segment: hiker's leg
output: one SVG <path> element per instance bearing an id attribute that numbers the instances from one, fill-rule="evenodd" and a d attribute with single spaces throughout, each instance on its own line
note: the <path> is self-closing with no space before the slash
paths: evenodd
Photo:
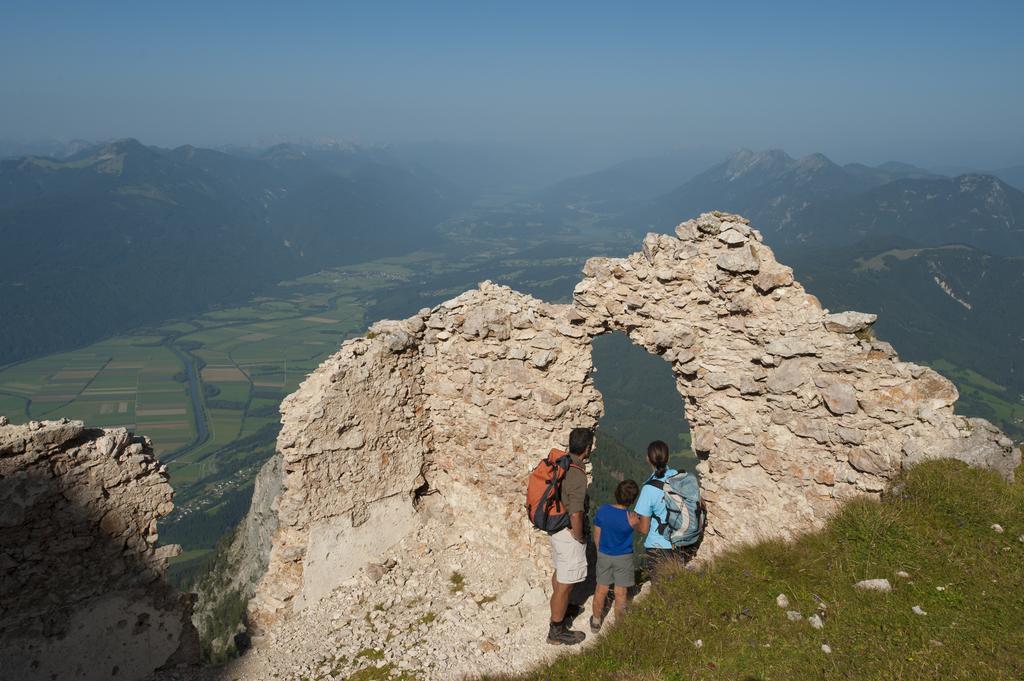
<path id="1" fill-rule="evenodd" d="M 604 584 L 597 584 L 593 598 L 593 618 L 598 621 L 603 620 L 609 588 L 609 586 Z"/>
<path id="2" fill-rule="evenodd" d="M 556 623 L 560 623 L 564 620 L 569 602 L 569 598 L 573 585 L 560 583 L 553 577 L 553 589 L 550 604 L 550 610 L 551 622 Z"/>
<path id="3" fill-rule="evenodd" d="M 616 585 L 614 588 L 616 621 L 625 614 L 628 596 L 628 588 L 624 586 L 620 586 Z"/>
<path id="4" fill-rule="evenodd" d="M 573 586 L 586 578 L 587 566 L 584 546 L 575 540 L 567 529 L 551 535 L 552 559 L 555 569 L 552 578 L 552 593 L 550 601 L 550 622 L 547 640 L 549 644 L 560 645 L 574 645 L 579 643 L 586 637 L 582 632 L 569 630 L 567 626 L 567 610 Z"/>

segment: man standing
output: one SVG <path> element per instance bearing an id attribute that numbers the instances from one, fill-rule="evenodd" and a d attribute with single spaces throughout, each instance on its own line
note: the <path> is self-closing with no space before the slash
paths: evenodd
<path id="1" fill-rule="evenodd" d="M 586 539 L 586 516 L 588 504 L 588 480 L 584 466 L 594 450 L 595 440 L 593 430 L 585 428 L 575 428 L 570 432 L 569 445 L 570 467 L 566 473 L 561 488 L 561 501 L 570 520 L 570 526 L 551 535 L 551 549 L 554 568 L 550 606 L 550 622 L 547 642 L 554 645 L 576 645 L 585 638 L 585 633 L 569 629 L 565 620 L 573 585 L 584 581 L 587 576 Z"/>

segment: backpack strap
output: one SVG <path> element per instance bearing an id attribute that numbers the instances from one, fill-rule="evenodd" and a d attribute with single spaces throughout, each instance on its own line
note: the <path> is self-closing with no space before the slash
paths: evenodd
<path id="1" fill-rule="evenodd" d="M 657 522 L 657 526 L 656 530 L 659 534 L 664 535 L 664 531 L 668 526 L 668 510 L 666 505 L 666 516 L 664 520 L 655 515 L 653 517 Z M 664 492 L 665 481 L 659 480 L 652 474 L 650 478 L 644 483 L 644 486 L 650 486 Z"/>

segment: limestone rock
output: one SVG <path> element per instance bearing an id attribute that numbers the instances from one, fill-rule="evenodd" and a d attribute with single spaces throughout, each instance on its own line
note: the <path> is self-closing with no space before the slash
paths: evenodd
<path id="1" fill-rule="evenodd" d="M 123 429 L 86 429 L 81 422 L 64 420 L 15 425 L 0 423 L 0 566 L 0 656 L 4 679 L 101 678 L 115 667 L 118 678 L 140 679 L 167 662 L 198 662 L 198 638 L 190 621 L 192 598 L 178 592 L 164 580 L 167 559 L 181 551 L 177 545 L 156 546 L 156 522 L 171 511 L 173 494 L 166 471 L 155 459 L 150 442 Z"/>
<path id="2" fill-rule="evenodd" d="M 767 380 L 767 386 L 769 391 L 778 394 L 784 394 L 794 391 L 806 382 L 806 378 L 799 363 L 789 361 L 784 363 L 777 369 L 771 372 Z"/>
<path id="3" fill-rule="evenodd" d="M 879 452 L 866 448 L 852 448 L 849 453 L 849 463 L 856 470 L 877 475 L 887 475 L 892 471 L 892 467 L 889 457 L 883 452 Z"/>
<path id="4" fill-rule="evenodd" d="M 888 592 L 892 590 L 890 582 L 884 578 L 880 578 L 876 579 L 869 579 L 858 582 L 853 586 L 858 589 L 868 591 Z"/>
<path id="5" fill-rule="evenodd" d="M 851 334 L 862 330 L 872 325 L 877 319 L 877 315 L 850 311 L 845 312 L 835 313 L 826 315 L 824 323 L 826 329 L 837 333 L 847 333 Z"/>
<path id="6" fill-rule="evenodd" d="M 791 285 L 794 281 L 792 268 L 776 264 L 770 267 L 761 267 L 758 273 L 753 280 L 754 287 L 760 292 L 765 294 L 779 288 Z"/>
<path id="7" fill-rule="evenodd" d="M 964 461 L 973 466 L 995 470 L 1008 480 L 1013 480 L 1014 472 L 1020 464 L 1020 451 L 1012 446 L 1006 446 L 1006 439 L 993 425 L 983 419 L 969 418 L 960 423 L 960 435 L 952 437 L 946 435 L 929 437 L 914 437 L 907 440 L 903 446 L 902 466 L 909 466 L 924 460 L 936 458 L 956 458 Z"/>
<path id="8" fill-rule="evenodd" d="M 816 348 L 809 341 L 793 338 L 783 338 L 770 341 L 765 348 L 766 353 L 779 357 L 786 358 L 790 358 L 800 356 L 809 356 L 818 354 Z"/>
<path id="9" fill-rule="evenodd" d="M 731 273 L 741 274 L 744 273 L 757 273 L 760 267 L 760 262 L 756 253 L 753 247 L 748 246 L 746 247 L 738 248 L 722 254 L 716 259 L 716 265 L 721 269 Z"/>
<path id="10" fill-rule="evenodd" d="M 747 235 L 741 233 L 735 229 L 730 228 L 718 234 L 718 240 L 730 246 L 737 246 L 746 243 L 748 240 Z"/>
<path id="11" fill-rule="evenodd" d="M 850 414 L 856 413 L 858 409 L 858 403 L 855 390 L 853 386 L 847 383 L 839 381 L 834 381 L 821 391 L 821 395 L 829 411 L 835 415 Z"/>

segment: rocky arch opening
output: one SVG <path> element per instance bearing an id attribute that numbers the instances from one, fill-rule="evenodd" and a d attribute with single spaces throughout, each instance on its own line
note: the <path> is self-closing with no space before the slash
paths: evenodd
<path id="1" fill-rule="evenodd" d="M 633 343 L 623 331 L 613 331 L 593 338 L 592 349 L 595 386 L 602 396 L 604 412 L 598 423 L 599 450 L 593 464 L 592 498 L 596 504 L 612 501 L 615 484 L 630 477 L 640 483 L 651 473 L 644 459 L 644 452 L 649 441 L 664 440 L 672 450 L 671 466 L 693 472 L 698 461 L 692 450 L 690 431 L 683 398 L 677 388 L 671 366 L 660 357 Z"/>

